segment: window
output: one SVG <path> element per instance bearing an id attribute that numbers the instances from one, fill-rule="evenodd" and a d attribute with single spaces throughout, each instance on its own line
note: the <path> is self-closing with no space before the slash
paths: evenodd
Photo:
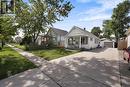
<path id="1" fill-rule="evenodd" d="M 96 39 L 95 38 L 95 43 L 98 44 L 98 40 Z"/>
<path id="2" fill-rule="evenodd" d="M 81 44 L 88 44 L 88 37 L 87 36 L 85 37 L 81 37 Z"/>
<path id="3" fill-rule="evenodd" d="M 90 41 L 93 41 L 93 38 L 90 38 Z"/>
<path id="4" fill-rule="evenodd" d="M 71 36 L 68 40 L 68 44 L 71 45 L 73 45 L 73 38 Z"/>

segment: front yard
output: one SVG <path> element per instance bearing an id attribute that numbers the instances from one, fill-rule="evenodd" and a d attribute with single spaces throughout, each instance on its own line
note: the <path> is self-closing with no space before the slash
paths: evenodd
<path id="1" fill-rule="evenodd" d="M 36 55 L 46 59 L 46 60 L 50 60 L 54 59 L 65 56 L 79 52 L 75 50 L 75 51 L 66 50 L 62 48 L 52 48 L 50 49 L 39 50 L 31 51 L 31 52 Z"/>
<path id="2" fill-rule="evenodd" d="M 45 48 L 47 49 L 44 48 L 43 50 L 36 50 L 28 51 L 34 54 L 47 60 L 51 60 L 61 57 L 73 54 L 79 52 L 78 50 L 72 50 L 74 51 L 70 50 L 67 50 L 63 48 L 47 48 L 49 49 Z M 24 45 L 14 44 L 10 44 L 14 46 L 15 46 L 15 47 L 20 49 L 25 50 L 25 46 Z"/>
<path id="3" fill-rule="evenodd" d="M 36 66 L 25 58 L 19 54 L 15 51 L 13 50 L 9 47 L 5 46 L 3 49 L 3 50 L 0 51 L 0 79 L 2 79 L 15 74 L 19 73 L 32 68 L 35 68 Z"/>

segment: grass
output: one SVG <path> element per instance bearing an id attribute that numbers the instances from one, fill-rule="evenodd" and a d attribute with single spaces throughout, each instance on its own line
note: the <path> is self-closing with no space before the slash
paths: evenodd
<path id="1" fill-rule="evenodd" d="M 16 43 L 12 43 L 10 44 L 17 48 L 19 48 L 23 50 L 25 50 L 25 48 L 26 50 L 25 45 L 15 44 Z"/>
<path id="2" fill-rule="evenodd" d="M 5 46 L 0 52 L 0 79 L 2 79 L 15 74 L 22 72 L 29 69 L 35 68 L 36 66 L 25 58 L 19 54 L 15 51 L 13 50 L 9 47 Z"/>
<path id="3" fill-rule="evenodd" d="M 51 48 L 53 49 L 49 49 L 39 50 L 31 51 L 32 53 L 38 56 L 45 58 L 46 60 L 50 60 L 54 59 L 65 56 L 79 52 L 77 51 L 72 51 L 66 50 L 62 48 Z"/>
<path id="4" fill-rule="evenodd" d="M 42 50 L 33 50 L 28 52 L 32 52 L 34 54 L 47 60 L 50 60 L 57 59 L 57 58 L 69 55 L 79 52 L 80 51 L 75 50 L 75 51 L 66 50 L 62 48 L 55 48 L 45 49 L 45 48 Z M 12 45 L 23 50 L 25 50 L 25 46 L 24 45 L 14 44 L 10 44 Z"/>

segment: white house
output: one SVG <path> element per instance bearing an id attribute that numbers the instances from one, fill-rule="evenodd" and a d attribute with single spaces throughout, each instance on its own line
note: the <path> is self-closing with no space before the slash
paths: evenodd
<path id="1" fill-rule="evenodd" d="M 54 45 L 64 47 L 64 45 L 65 41 L 64 43 L 65 39 L 64 40 L 65 36 L 68 32 L 64 30 L 51 27 L 48 31 L 47 34 L 40 35 L 38 38 L 38 41 L 37 41 L 40 46 L 41 44 L 47 42 L 49 40 L 50 41 L 51 40 L 52 41 Z"/>
<path id="2" fill-rule="evenodd" d="M 91 33 L 87 31 L 84 29 L 82 29 L 76 26 L 75 25 L 65 37 L 65 46 L 66 48 L 77 49 L 75 48 L 79 49 L 78 48 L 90 49 L 98 47 L 99 43 L 100 43 L 100 39 Z"/>

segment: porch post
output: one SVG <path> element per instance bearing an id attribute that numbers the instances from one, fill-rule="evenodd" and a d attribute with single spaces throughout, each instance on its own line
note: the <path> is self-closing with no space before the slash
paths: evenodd
<path id="1" fill-rule="evenodd" d="M 65 48 L 69 47 L 68 46 L 68 37 L 66 37 L 65 40 Z"/>
<path id="2" fill-rule="evenodd" d="M 79 38 L 79 48 L 81 48 L 81 35 Z"/>

